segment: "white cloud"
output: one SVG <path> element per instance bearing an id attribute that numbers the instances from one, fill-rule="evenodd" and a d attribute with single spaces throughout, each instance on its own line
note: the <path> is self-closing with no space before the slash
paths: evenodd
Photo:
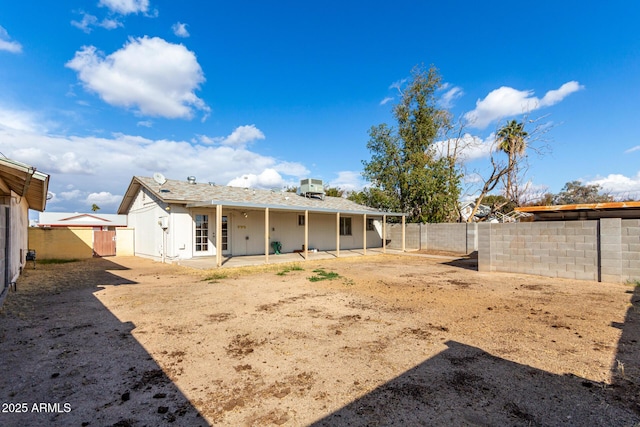
<path id="1" fill-rule="evenodd" d="M 150 128 L 153 127 L 153 122 L 149 120 L 144 120 L 146 121 L 141 121 L 137 122 L 137 126 L 142 127 Z"/>
<path id="2" fill-rule="evenodd" d="M 22 53 L 22 45 L 16 41 L 12 41 L 8 33 L 4 27 L 0 26 L 0 51 L 6 51 L 12 53 Z"/>
<path id="3" fill-rule="evenodd" d="M 83 17 L 81 21 L 72 20 L 71 23 L 74 26 L 80 29 L 84 32 L 88 34 L 92 31 L 93 27 L 101 27 L 110 30 L 118 28 L 124 26 L 121 22 L 116 19 L 108 19 L 106 18 L 101 21 L 100 22 L 96 16 L 87 13 L 83 13 Z"/>
<path id="4" fill-rule="evenodd" d="M 252 124 L 252 125 L 239 126 L 228 136 L 221 141 L 223 145 L 238 146 L 243 146 L 250 142 L 257 140 L 265 139 L 265 136 L 262 131 L 261 131 Z"/>
<path id="5" fill-rule="evenodd" d="M 185 141 L 165 139 L 150 139 L 135 135 L 115 134 L 110 137 L 86 137 L 51 135 L 30 124 L 31 119 L 37 114 L 17 113 L 0 109 L 0 113 L 5 112 L 4 116 L 25 116 L 11 127 L 0 126 L 1 152 L 8 157 L 34 166 L 40 171 L 51 175 L 49 190 L 57 196 L 48 202 L 46 209 L 56 211 L 86 211 L 91 204 L 86 205 L 90 195 L 94 201 L 100 196 L 109 201 L 124 193 L 133 175 L 152 176 L 154 172 L 162 172 L 167 178 L 186 180 L 187 176 L 194 175 L 199 182 L 229 183 L 246 175 L 250 177 L 250 185 L 264 188 L 281 187 L 285 185 L 297 185 L 298 180 L 310 172 L 302 163 L 283 161 L 251 151 L 240 145 L 207 145 Z M 115 205 L 108 205 L 104 202 L 94 202 L 103 208 L 104 213 L 113 213 L 119 202 Z"/>
<path id="6" fill-rule="evenodd" d="M 460 87 L 454 87 L 449 89 L 441 96 L 440 101 L 442 107 L 447 109 L 452 107 L 455 100 L 463 96 L 465 94 Z M 447 84 L 443 85 L 443 89 L 447 88 L 451 85 Z"/>
<path id="7" fill-rule="evenodd" d="M 299 163 L 295 162 L 280 162 L 274 166 L 274 170 L 275 170 L 283 174 L 299 178 L 301 178 L 308 175 L 310 172 L 305 166 Z"/>
<path id="8" fill-rule="evenodd" d="M 562 85 L 559 89 L 555 90 L 551 90 L 546 93 L 539 103 L 541 107 L 551 106 L 563 100 L 567 96 L 584 88 L 585 87 L 581 85 L 576 81 L 571 81 Z"/>
<path id="9" fill-rule="evenodd" d="M 636 198 L 640 197 L 640 171 L 635 176 L 629 177 L 622 174 L 610 174 L 605 177 L 596 178 L 585 183 L 588 185 L 600 185 L 602 189 L 616 197 L 629 197 Z"/>
<path id="10" fill-rule="evenodd" d="M 360 172 L 354 171 L 340 171 L 335 179 L 331 180 L 328 184 L 330 187 L 334 187 L 339 188 L 346 191 L 353 191 L 360 190 L 364 187 L 365 183 Z"/>
<path id="11" fill-rule="evenodd" d="M 254 125 L 245 125 L 237 127 L 231 134 L 225 137 L 211 137 L 204 135 L 198 135 L 194 142 L 198 142 L 209 145 L 212 144 L 219 144 L 241 148 L 254 141 L 265 139 L 264 133 Z"/>
<path id="12" fill-rule="evenodd" d="M 117 208 L 122 200 L 123 195 L 119 194 L 114 195 L 106 191 L 95 193 L 90 193 L 86 198 L 86 203 L 89 207 L 94 204 L 98 205 L 100 208 L 109 207 Z"/>
<path id="13" fill-rule="evenodd" d="M 56 197 L 61 199 L 62 200 L 66 201 L 71 200 L 75 200 L 79 199 L 83 196 L 82 191 L 76 189 L 76 190 L 67 191 L 56 194 Z"/>
<path id="14" fill-rule="evenodd" d="M 178 22 L 172 26 L 172 30 L 176 36 L 184 38 L 191 36 L 186 28 L 187 24 L 186 24 Z"/>
<path id="15" fill-rule="evenodd" d="M 142 12 L 146 14 L 149 10 L 149 0 L 100 0 L 98 5 L 102 7 L 106 7 L 112 12 L 122 14 L 124 15 Z"/>
<path id="16" fill-rule="evenodd" d="M 640 150 L 640 144 L 629 149 L 624 152 L 626 154 L 634 152 Z"/>
<path id="17" fill-rule="evenodd" d="M 268 168 L 263 171 L 259 174 L 246 174 L 233 179 L 226 184 L 229 186 L 251 188 L 268 188 L 283 187 L 286 183 L 282 176 L 274 169 Z"/>
<path id="18" fill-rule="evenodd" d="M 548 91 L 542 99 L 533 96 L 534 92 L 531 90 L 520 91 L 512 88 L 503 86 L 490 92 L 485 98 L 476 102 L 476 108 L 463 116 L 469 122 L 470 126 L 481 129 L 485 128 L 491 123 L 506 117 L 528 113 L 541 108 L 553 105 L 561 101 L 568 95 L 584 88 L 582 85 L 575 81 L 571 81 L 562 85 L 559 89 Z"/>
<path id="19" fill-rule="evenodd" d="M 458 157 L 462 162 L 466 162 L 489 157 L 495 145 L 495 136 L 493 133 L 486 138 L 485 139 L 466 133 L 457 141 L 452 139 L 448 140 L 437 141 L 434 146 L 437 154 L 441 156 L 446 155 L 449 150 L 454 150 L 457 142 L 459 153 Z"/>
<path id="20" fill-rule="evenodd" d="M 403 78 L 405 79 L 402 79 L 392 83 L 389 87 L 389 89 L 395 89 L 401 92 L 402 85 L 403 86 L 408 80 L 407 78 Z"/>
<path id="21" fill-rule="evenodd" d="M 131 38 L 123 48 L 105 57 L 92 46 L 86 46 L 76 52 L 74 58 L 66 63 L 67 67 L 76 71 L 80 80 L 86 89 L 96 93 L 106 102 L 115 106 L 137 109 L 137 112 L 143 115 L 171 118 L 192 118 L 194 108 L 206 112 L 210 111 L 209 107 L 194 93 L 205 80 L 203 73 L 194 53 L 190 51 L 180 44 L 171 44 L 160 38 L 145 37 L 139 38 Z"/>
<path id="22" fill-rule="evenodd" d="M 9 109 L 0 106 L 0 129 L 18 131 L 36 131 L 40 126 L 36 116 L 28 112 Z"/>
<path id="23" fill-rule="evenodd" d="M 384 99 L 380 101 L 379 105 L 384 105 L 390 102 L 395 98 L 391 97 L 385 97 Z"/>

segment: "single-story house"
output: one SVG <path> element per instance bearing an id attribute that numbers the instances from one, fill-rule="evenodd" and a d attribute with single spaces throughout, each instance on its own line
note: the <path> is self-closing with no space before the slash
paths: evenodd
<path id="1" fill-rule="evenodd" d="M 38 227 L 87 227 L 95 230 L 110 231 L 114 231 L 118 227 L 127 227 L 127 216 L 114 214 L 82 213 L 46 212 L 39 213 Z"/>
<path id="2" fill-rule="evenodd" d="M 216 266 L 222 265 L 222 256 L 264 255 L 266 263 L 270 253 L 301 252 L 306 256 L 311 250 L 336 251 L 338 257 L 340 250 L 386 246 L 385 235 L 387 217 L 394 216 L 406 219 L 403 213 L 382 212 L 339 197 L 325 197 L 319 180 L 303 180 L 300 194 L 282 191 L 223 186 L 212 183 L 196 183 L 194 176 L 185 181 L 169 180 L 156 173 L 153 178 L 133 176 L 117 212 L 128 216 L 128 226 L 134 229 L 135 255 L 171 261 L 206 256 L 216 256 Z M 313 186 L 310 182 L 316 183 L 314 191 L 303 191 Z"/>
<path id="3" fill-rule="evenodd" d="M 39 172 L 34 167 L 6 158 L 0 158 L 0 264 L 2 273 L 0 279 L 0 306 L 4 300 L 11 283 L 15 283 L 26 261 L 28 246 L 29 209 L 42 212 L 46 207 L 49 179 L 49 175 Z"/>

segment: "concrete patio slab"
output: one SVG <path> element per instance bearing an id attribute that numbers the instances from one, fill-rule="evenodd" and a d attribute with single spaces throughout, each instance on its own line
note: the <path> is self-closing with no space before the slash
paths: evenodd
<path id="1" fill-rule="evenodd" d="M 229 257 L 223 257 L 221 268 L 229 268 L 270 264 L 304 262 L 304 253 L 284 253 L 279 255 L 270 254 L 267 263 L 264 255 L 237 256 Z M 206 257 L 200 257 L 184 260 L 178 260 L 174 261 L 175 264 L 197 269 L 212 269 L 216 268 L 216 256 L 208 256 Z M 319 251 L 308 253 L 308 260 L 312 261 L 317 260 L 338 258 L 336 251 Z M 365 252 L 361 249 L 353 249 L 349 250 L 340 250 L 339 254 L 339 258 L 350 257 L 365 256 Z M 383 254 L 382 248 L 367 248 L 366 252 L 366 256 L 373 255 L 378 255 Z M 400 251 L 387 249 L 385 253 L 392 253 L 396 254 L 403 253 Z"/>

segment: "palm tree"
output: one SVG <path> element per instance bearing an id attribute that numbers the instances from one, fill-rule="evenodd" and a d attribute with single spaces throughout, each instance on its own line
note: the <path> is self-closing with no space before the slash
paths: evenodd
<path id="1" fill-rule="evenodd" d="M 526 147 L 526 139 L 528 134 L 524 129 L 524 123 L 515 120 L 511 120 L 497 132 L 498 149 L 506 153 L 511 157 L 524 154 Z"/>
<path id="2" fill-rule="evenodd" d="M 517 196 L 513 190 L 513 186 L 515 183 L 515 178 L 517 171 L 518 157 L 523 156 L 526 150 L 528 133 L 524 129 L 524 123 L 512 120 L 498 130 L 496 140 L 498 144 L 498 149 L 508 154 L 508 168 L 506 188 L 506 198 L 513 201 L 518 204 Z"/>

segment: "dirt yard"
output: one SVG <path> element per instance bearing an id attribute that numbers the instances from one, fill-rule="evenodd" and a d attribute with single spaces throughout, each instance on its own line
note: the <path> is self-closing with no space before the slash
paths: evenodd
<path id="1" fill-rule="evenodd" d="M 640 426 L 640 288 L 627 285 L 551 279 L 522 275 L 477 273 L 471 261 L 415 256 L 384 255 L 367 257 L 254 268 L 200 271 L 130 257 L 98 259 L 27 269 L 0 311 L 0 426 L 271 426 L 412 426 L 416 425 L 497 426 Z"/>

